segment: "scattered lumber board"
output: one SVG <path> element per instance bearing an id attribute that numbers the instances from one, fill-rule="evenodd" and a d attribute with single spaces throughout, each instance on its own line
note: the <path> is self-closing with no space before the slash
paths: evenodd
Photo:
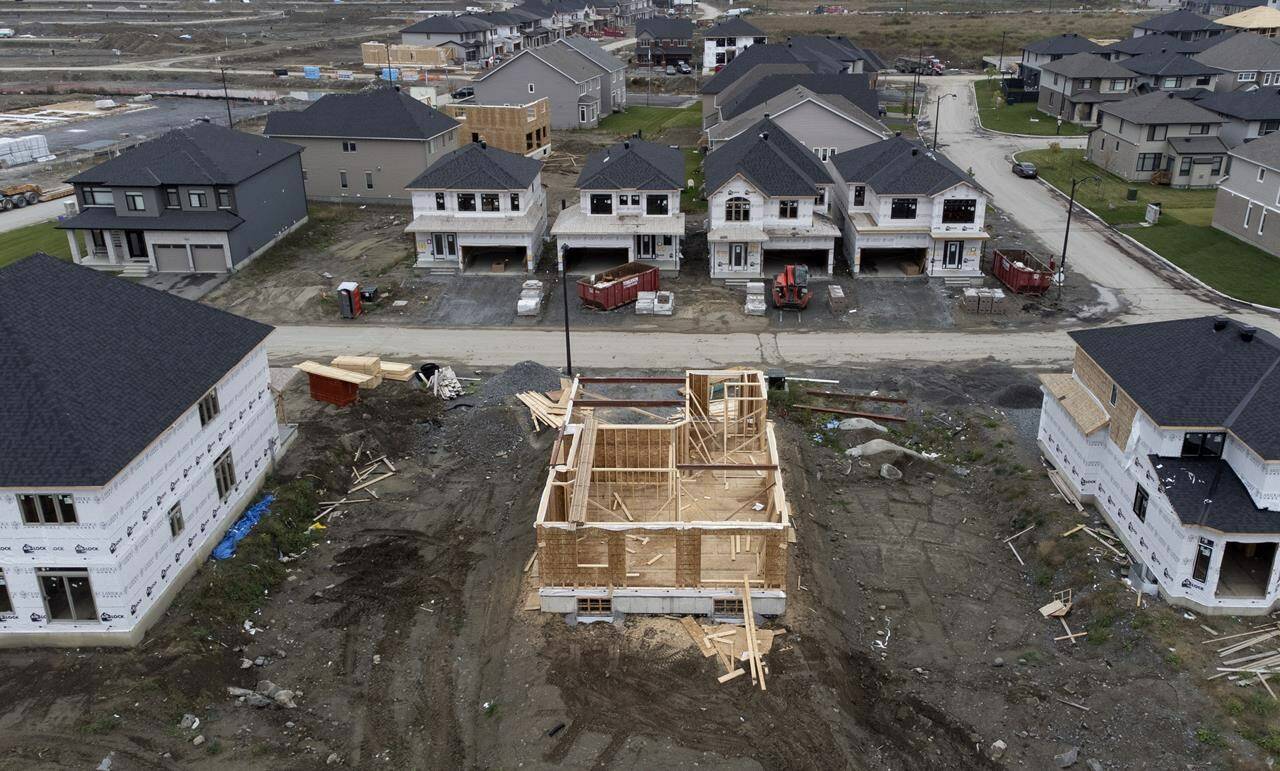
<path id="1" fill-rule="evenodd" d="M 703 629 L 692 616 L 685 616 L 680 619 L 680 622 L 693 641 L 696 647 L 702 652 L 703 656 L 708 658 L 716 655 L 715 647 L 706 641 Z"/>

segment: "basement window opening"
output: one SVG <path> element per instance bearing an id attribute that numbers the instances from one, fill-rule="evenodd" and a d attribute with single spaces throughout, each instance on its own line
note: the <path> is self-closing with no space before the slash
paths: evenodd
<path id="1" fill-rule="evenodd" d="M 605 597 L 581 597 L 577 599 L 577 611 L 578 615 L 593 616 L 612 616 L 612 611 L 611 598 Z"/>
<path id="2" fill-rule="evenodd" d="M 744 604 L 742 598 L 713 598 L 713 615 L 717 617 L 742 617 L 744 614 Z"/>

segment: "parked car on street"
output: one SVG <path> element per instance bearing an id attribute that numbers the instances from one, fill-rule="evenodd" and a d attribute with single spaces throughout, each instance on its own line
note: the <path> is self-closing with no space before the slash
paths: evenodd
<path id="1" fill-rule="evenodd" d="M 692 73 L 692 69 L 688 62 L 684 61 L 680 61 L 677 66 L 678 72 L 684 75 L 688 75 Z"/>
<path id="2" fill-rule="evenodd" d="M 676 69 L 674 65 L 666 65 L 665 70 L 665 75 L 671 76 L 676 74 Z"/>
<path id="3" fill-rule="evenodd" d="M 1028 162 L 1021 162 L 1015 161 L 1012 165 L 1012 172 L 1017 176 L 1029 179 L 1035 179 L 1038 175 L 1037 167 L 1032 163 Z"/>

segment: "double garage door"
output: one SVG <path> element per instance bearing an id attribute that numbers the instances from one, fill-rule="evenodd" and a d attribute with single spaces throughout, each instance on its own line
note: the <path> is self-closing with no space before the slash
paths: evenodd
<path id="1" fill-rule="evenodd" d="M 191 245 L 190 264 L 188 260 L 187 246 L 183 244 L 156 244 L 152 246 L 158 272 L 192 272 L 192 264 L 196 273 L 227 273 L 225 248 L 221 245 Z"/>

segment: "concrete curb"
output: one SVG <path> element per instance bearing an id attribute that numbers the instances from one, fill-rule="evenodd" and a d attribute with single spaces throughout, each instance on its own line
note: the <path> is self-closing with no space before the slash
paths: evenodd
<path id="1" fill-rule="evenodd" d="M 1077 202 L 1076 205 L 1080 210 L 1134 247 L 1157 260 L 1162 264 L 1218 297 L 1236 303 L 1261 311 L 1280 315 L 1280 308 L 1242 300 L 1218 290 L 1112 225 L 1089 208 Z M 1037 175 L 1037 181 L 1065 202 L 1070 200 L 1069 195 Z M 1020 153 L 1013 153 L 1014 159 Z"/>
<path id="2" fill-rule="evenodd" d="M 1065 135 L 1055 134 L 1051 135 L 1037 134 L 1025 134 L 1002 131 L 988 128 L 982 123 L 981 112 L 981 105 L 979 104 L 974 83 L 970 83 L 969 87 L 974 97 L 975 108 L 977 119 L 977 124 L 980 131 L 986 132 L 991 134 L 1018 138 L 1037 139 L 1073 139 L 1077 138 L 1086 139 L 1088 134 Z"/>

